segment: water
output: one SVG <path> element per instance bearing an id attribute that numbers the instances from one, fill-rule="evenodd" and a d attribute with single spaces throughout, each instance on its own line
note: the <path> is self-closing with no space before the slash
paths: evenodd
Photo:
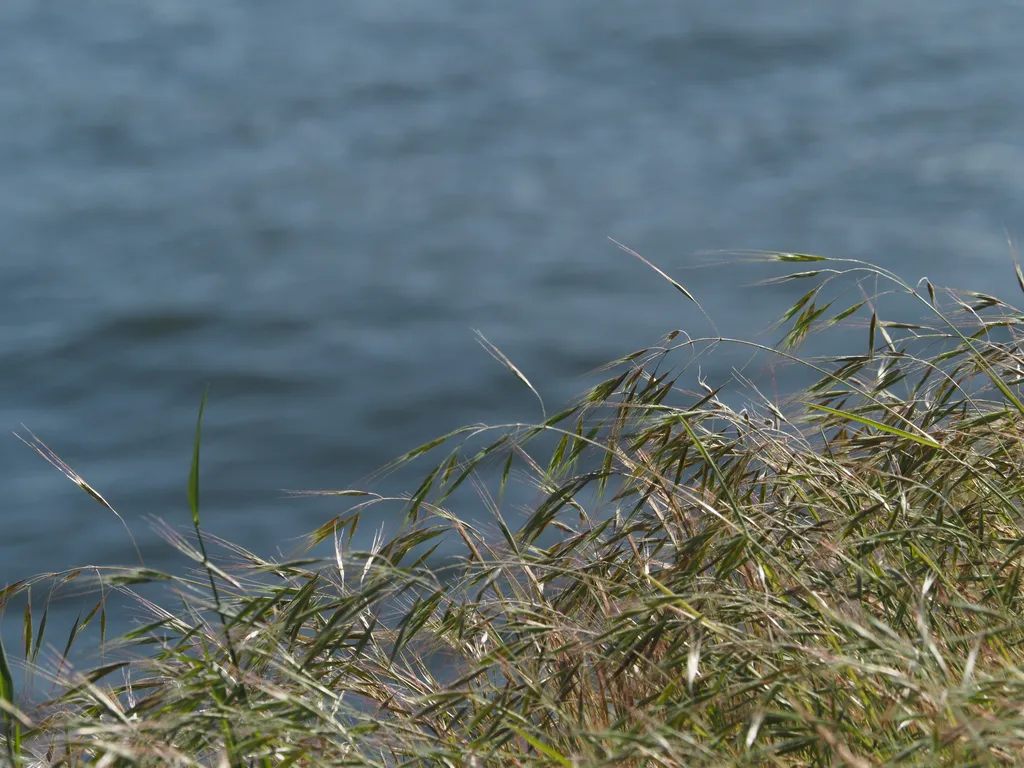
<path id="1" fill-rule="evenodd" d="M 804 287 L 749 288 L 753 270 L 736 265 L 693 270 L 701 250 L 745 248 L 796 250 L 876 261 L 905 275 L 1015 297 L 1005 234 L 1024 230 L 1024 96 L 1019 87 L 1024 10 L 1019 3 L 901 2 L 725 4 L 710 0 L 626 5 L 521 0 L 517 3 L 227 0 L 6 1 L 0 7 L 0 355 L 0 424 L 9 431 L 26 424 L 111 501 L 129 521 L 150 566 L 176 568 L 181 562 L 149 529 L 148 515 L 187 525 L 185 489 L 196 412 L 205 386 L 210 386 L 203 458 L 203 511 L 209 528 L 269 556 L 341 509 L 339 504 L 283 498 L 280 489 L 349 487 L 401 452 L 466 422 L 537 419 L 534 397 L 474 343 L 477 327 L 530 377 L 553 409 L 583 390 L 589 370 L 680 327 L 699 335 L 709 329 L 693 306 L 606 237 L 626 243 L 683 281 L 726 333 L 749 337 L 784 310 Z M 117 521 L 12 436 L 0 441 L 0 585 L 31 573 L 89 563 L 132 563 L 134 550 Z M 725 349 L 703 369 L 716 384 L 745 356 Z M 396 479 L 377 490 L 409 490 Z"/>

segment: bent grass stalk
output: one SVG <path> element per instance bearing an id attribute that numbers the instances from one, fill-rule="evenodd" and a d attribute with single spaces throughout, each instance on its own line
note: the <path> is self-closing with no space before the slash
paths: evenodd
<path id="1" fill-rule="evenodd" d="M 73 630 L 53 672 L 40 656 L 46 612 L 35 629 L 30 608 L 25 609 L 25 667 L 56 686 L 46 702 L 16 706 L 10 656 L 0 646 L 0 703 L 4 752 L 9 763 L 136 765 L 440 765 L 578 766 L 1016 764 L 1024 750 L 1024 649 L 1021 401 L 1024 355 L 1016 343 L 1024 315 L 993 296 L 913 287 L 882 267 L 811 255 L 758 252 L 752 256 L 798 267 L 775 282 L 816 281 L 781 317 L 776 346 L 678 332 L 609 366 L 618 370 L 568 409 L 548 417 L 538 392 L 516 365 L 481 336 L 481 344 L 541 401 L 542 423 L 463 427 L 403 455 L 389 469 L 445 452 L 408 496 L 388 497 L 361 490 L 318 491 L 350 505 L 308 535 L 308 551 L 274 561 L 203 534 L 199 518 L 200 409 L 188 487 L 195 543 L 164 523 L 157 528 L 167 542 L 199 566 L 196 573 L 169 575 L 142 568 L 92 569 L 104 587 L 132 595 L 153 618 L 109 648 L 129 658 L 71 671 L 65 658 L 104 600 Z M 702 355 L 727 343 L 804 366 L 819 378 L 787 403 L 770 402 L 739 372 L 734 380 L 752 400 L 739 411 L 727 403 L 728 382 L 707 383 L 695 368 Z M 811 361 L 797 355 L 809 335 L 865 317 L 867 352 Z M 382 506 L 394 506 L 404 524 L 388 538 L 378 531 L 367 551 L 357 549 L 359 521 Z M 530 483 L 539 495 L 518 524 L 501 503 L 510 478 Z M 918 299 L 931 319 L 887 320 L 880 305 L 892 294 Z M 59 590 L 82 571 L 26 579 L 0 592 L 0 606 L 46 580 Z M 469 478 L 483 504 L 471 522 L 448 508 Z M 133 586 L 162 580 L 174 594 L 165 604 L 136 594 Z M 842 279 L 862 295 L 843 309 L 833 288 Z M 627 248 L 693 302 L 692 292 Z M 541 434 L 557 442 L 545 457 L 533 455 Z M 213 562 L 206 540 L 230 556 Z M 322 560 L 313 548 L 328 541 L 331 552 Z"/>

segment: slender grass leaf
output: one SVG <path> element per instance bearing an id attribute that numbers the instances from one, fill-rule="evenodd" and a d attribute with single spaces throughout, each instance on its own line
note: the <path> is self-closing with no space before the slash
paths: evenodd
<path id="1" fill-rule="evenodd" d="M 555 761 L 559 764 L 568 768 L 573 768 L 574 762 L 567 757 L 515 725 L 510 724 L 508 727 L 537 750 L 537 751 Z"/>
<path id="2" fill-rule="evenodd" d="M 809 402 L 804 402 L 807 407 L 841 417 L 911 441 L 933 448 L 941 448 L 941 445 L 928 435 L 918 435 L 875 420 L 848 412 Z"/>
<path id="3" fill-rule="evenodd" d="M 23 635 L 24 655 L 25 659 L 29 659 L 32 654 L 33 630 L 31 603 L 31 589 L 29 589 L 26 596 L 26 601 L 23 622 Z"/>
<path id="4" fill-rule="evenodd" d="M 20 742 L 21 735 L 20 730 L 20 724 L 5 708 L 4 712 L 5 738 L 8 756 L 13 766 L 20 764 L 21 751 Z M 0 638 L 0 700 L 9 705 L 11 709 L 16 709 L 15 696 L 13 678 L 2 638 Z"/>
<path id="5" fill-rule="evenodd" d="M 31 662 L 35 663 L 41 648 L 47 622 L 49 605 L 47 603 L 44 608 L 38 627 Z"/>
<path id="6" fill-rule="evenodd" d="M 669 283 L 687 298 L 695 304 L 700 305 L 691 293 L 679 283 L 668 275 L 662 270 L 635 251 L 610 237 L 609 239 L 625 252 L 637 258 Z"/>
<path id="7" fill-rule="evenodd" d="M 202 421 L 209 391 L 207 387 L 202 399 L 197 420 L 192 461 L 188 485 L 188 499 L 194 525 L 198 530 L 200 526 L 199 507 L 200 453 Z"/>
<path id="8" fill-rule="evenodd" d="M 506 355 L 486 338 L 481 331 L 475 330 L 479 342 L 490 355 L 507 368 L 532 392 L 537 399 L 541 408 L 542 418 L 546 419 L 547 417 L 545 406 L 542 397 L 532 384 L 517 366 L 516 367 Z"/>
<path id="9" fill-rule="evenodd" d="M 873 310 L 869 326 L 869 347 L 868 356 L 873 359 L 875 347 L 875 334 L 878 322 L 877 317 L 877 313 Z"/>
<path id="10" fill-rule="evenodd" d="M 79 613 L 75 620 L 71 629 L 62 655 L 63 659 L 67 659 L 68 655 L 76 637 L 77 637 L 81 618 L 81 613 Z"/>

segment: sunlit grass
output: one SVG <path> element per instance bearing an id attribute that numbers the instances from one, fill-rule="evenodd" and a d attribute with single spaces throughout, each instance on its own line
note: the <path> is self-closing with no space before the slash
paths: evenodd
<path id="1" fill-rule="evenodd" d="M 153 620 L 111 643 L 106 637 L 107 602 L 96 602 L 53 654 L 44 653 L 46 612 L 3 617 L 22 626 L 23 648 L 0 650 L 0 760 L 27 765 L 289 765 L 588 766 L 1014 764 L 1024 761 L 1024 516 L 1021 509 L 1024 355 L 1015 343 L 1024 315 L 995 297 L 910 284 L 876 265 L 798 254 L 754 254 L 799 270 L 779 278 L 812 285 L 782 316 L 777 345 L 672 332 L 657 346 L 628 355 L 577 404 L 537 424 L 465 427 L 406 454 L 395 465 L 434 459 L 408 497 L 390 500 L 362 490 L 334 493 L 348 507 L 308 536 L 310 555 L 286 562 L 265 559 L 203 533 L 199 510 L 199 430 L 188 487 L 193 535 L 161 524 L 163 538 L 198 565 L 194 573 L 164 574 L 139 566 L 48 573 L 0 591 L 0 607 L 17 595 L 98 576 L 106 589 L 134 595 Z M 700 353 L 723 344 L 741 345 L 813 371 L 818 381 L 784 402 L 770 402 L 737 374 L 748 404 L 737 411 L 721 388 L 693 375 Z M 813 331 L 860 322 L 865 351 L 817 360 L 799 359 L 801 344 Z M 401 505 L 404 526 L 362 551 L 355 547 L 357 525 L 379 505 Z M 85 627 L 100 621 L 106 661 L 94 669 L 74 670 L 65 658 Z M 505 484 L 527 478 L 538 494 L 526 517 L 502 508 Z M 459 519 L 447 506 L 458 487 L 475 489 L 480 502 L 474 519 Z M 53 695 L 30 705 L 15 684 L 19 669 L 27 669 Z M 895 295 L 917 303 L 917 315 L 890 320 L 880 305 Z M 154 580 L 170 586 L 161 605 L 130 590 Z M 487 349 L 539 397 L 526 375 L 484 338 Z M 69 476 L 105 506 L 104 498 L 68 468 Z M 554 447 L 540 456 L 535 437 Z M 695 304 L 689 290 L 660 273 Z"/>

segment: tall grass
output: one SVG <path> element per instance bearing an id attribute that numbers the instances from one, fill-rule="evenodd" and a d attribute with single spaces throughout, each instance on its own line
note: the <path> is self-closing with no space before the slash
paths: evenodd
<path id="1" fill-rule="evenodd" d="M 893 763 L 979 765 L 1024 763 L 1024 518 L 1021 507 L 1024 355 L 1015 342 L 1024 315 L 995 297 L 911 284 L 875 265 L 796 254 L 754 254 L 799 270 L 782 277 L 812 286 L 782 317 L 777 346 L 671 332 L 659 346 L 627 356 L 577 404 L 537 424 L 463 428 L 410 452 L 396 464 L 436 457 L 422 484 L 407 497 L 389 500 L 363 491 L 337 492 L 351 506 L 309 535 L 309 547 L 327 546 L 333 555 L 273 561 L 203 534 L 199 520 L 199 431 L 189 486 L 194 536 L 161 525 L 166 540 L 197 564 L 195 574 L 162 574 L 141 566 L 50 574 L 6 587 L 0 604 L 47 582 L 55 588 L 96 573 L 105 588 L 135 596 L 153 620 L 105 646 L 106 664 L 75 670 L 65 659 L 82 629 L 108 609 L 101 599 L 56 652 L 42 655 L 46 616 L 24 609 L 22 651 L 0 650 L 0 743 L 8 761 L 17 765 L 488 766 L 883 765 Z M 741 344 L 807 368 L 818 380 L 786 403 L 773 403 L 748 386 L 751 402 L 739 411 L 702 379 L 691 393 L 683 385 L 699 352 L 724 343 Z M 809 332 L 860 319 L 866 343 L 864 353 L 803 361 L 798 350 Z M 401 503 L 405 524 L 365 552 L 353 547 L 358 524 L 372 507 Z M 512 476 L 527 476 L 538 491 L 537 504 L 516 524 L 499 500 Z M 30 704 L 13 682 L 18 664 L 52 683 L 52 696 Z M 473 521 L 457 518 L 446 505 L 465 482 L 477 485 L 482 510 Z M 888 320 L 879 306 L 892 295 L 915 303 L 923 319 Z M 170 586 L 163 605 L 132 590 L 154 580 Z M 491 348 L 528 386 L 526 376 Z M 216 562 L 206 544 L 221 546 Z"/>

